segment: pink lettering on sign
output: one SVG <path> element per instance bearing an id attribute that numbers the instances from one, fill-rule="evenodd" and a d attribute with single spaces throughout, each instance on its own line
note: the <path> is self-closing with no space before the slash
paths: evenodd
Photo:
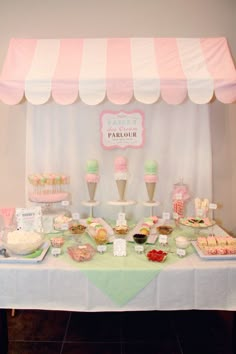
<path id="1" fill-rule="evenodd" d="M 144 143 L 144 113 L 140 110 L 134 110 L 129 112 L 123 111 L 103 111 L 100 116 L 100 124 L 101 144 L 105 149 L 126 148 L 139 148 L 143 147 Z"/>

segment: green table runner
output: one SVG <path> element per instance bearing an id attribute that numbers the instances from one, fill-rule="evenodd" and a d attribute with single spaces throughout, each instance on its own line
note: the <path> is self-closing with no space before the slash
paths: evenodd
<path id="1" fill-rule="evenodd" d="M 161 263 L 149 261 L 145 254 L 137 254 L 134 249 L 134 243 L 127 242 L 127 257 L 117 257 L 113 256 L 113 245 L 108 244 L 106 253 L 102 254 L 97 253 L 91 261 L 83 262 L 77 262 L 71 259 L 71 258 L 66 251 L 67 247 L 72 245 L 74 241 L 68 240 L 63 247 L 64 251 L 62 257 L 74 267 L 76 267 L 87 276 L 89 280 L 101 290 L 117 304 L 121 306 L 128 302 L 131 299 L 151 281 L 162 269 L 168 265 L 176 262 L 181 259 L 174 253 L 169 253 L 165 261 Z M 175 238 L 178 234 L 190 236 L 191 238 L 192 230 L 183 230 L 175 229 L 169 238 L 169 242 L 170 250 L 175 251 Z M 94 242 L 86 233 L 81 236 L 81 243 L 89 243 L 96 247 Z M 158 241 L 155 245 L 146 245 L 146 252 L 154 248 L 159 249 Z M 193 254 L 193 249 L 191 245 L 187 251 L 187 255 Z"/>

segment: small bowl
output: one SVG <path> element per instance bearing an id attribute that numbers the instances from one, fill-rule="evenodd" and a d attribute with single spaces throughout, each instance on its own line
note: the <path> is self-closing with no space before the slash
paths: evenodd
<path id="1" fill-rule="evenodd" d="M 153 249 L 151 250 L 147 253 L 147 257 L 149 261 L 158 262 L 163 262 L 165 261 L 168 254 L 168 253 L 161 250 L 160 250 Z"/>
<path id="2" fill-rule="evenodd" d="M 136 244 L 142 245 L 143 244 L 147 241 L 148 236 L 143 234 L 135 234 L 134 233 L 133 238 Z"/>
<path id="3" fill-rule="evenodd" d="M 65 241 L 66 240 L 62 237 L 54 237 L 50 239 L 52 247 L 56 248 L 60 248 L 64 245 Z"/>
<path id="4" fill-rule="evenodd" d="M 119 235 L 126 235 L 129 231 L 129 230 L 128 226 L 117 226 L 113 228 L 114 232 Z"/>
<path id="5" fill-rule="evenodd" d="M 184 249 L 185 249 L 190 245 L 190 241 L 184 236 L 177 236 L 175 240 L 177 248 Z"/>
<path id="6" fill-rule="evenodd" d="M 157 227 L 157 232 L 158 230 L 159 234 L 166 235 L 168 235 L 172 233 L 173 229 L 173 227 L 166 225 L 161 225 Z"/>
<path id="7" fill-rule="evenodd" d="M 95 255 L 96 251 L 90 244 L 86 244 L 82 245 L 70 247 L 67 248 L 67 251 L 70 256 L 74 261 L 79 262 L 87 261 L 91 260 L 94 255 Z"/>
<path id="8" fill-rule="evenodd" d="M 79 235 L 84 233 L 86 229 L 86 226 L 82 225 L 78 223 L 71 223 L 73 224 L 69 227 L 69 231 L 73 234 L 78 234 L 76 235 L 80 234 Z"/>

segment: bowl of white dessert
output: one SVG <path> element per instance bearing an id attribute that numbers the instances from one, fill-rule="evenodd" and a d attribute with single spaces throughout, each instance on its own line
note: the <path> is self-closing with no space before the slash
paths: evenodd
<path id="1" fill-rule="evenodd" d="M 176 236 L 176 240 L 175 238 L 177 248 L 184 249 L 186 249 L 190 244 L 190 240 L 186 239 L 188 238 L 184 236 L 178 236 L 177 238 Z"/>
<path id="2" fill-rule="evenodd" d="M 13 231 L 9 231 L 4 234 L 3 236 L 3 240 L 2 240 L 5 248 L 9 251 L 17 255 L 26 255 L 32 253 L 42 246 L 43 242 L 44 242 L 44 238 L 43 234 L 36 232 L 32 231 L 14 230 Z"/>

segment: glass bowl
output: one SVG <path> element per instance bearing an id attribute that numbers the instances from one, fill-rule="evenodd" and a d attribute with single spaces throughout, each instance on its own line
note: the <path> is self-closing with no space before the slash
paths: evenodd
<path id="1" fill-rule="evenodd" d="M 168 253 L 161 250 L 159 250 L 154 249 L 150 250 L 147 254 L 147 257 L 149 261 L 158 262 L 164 262 L 168 254 Z"/>
<path id="2" fill-rule="evenodd" d="M 32 253 L 42 246 L 42 245 L 44 241 L 44 235 L 40 233 L 31 231 L 15 230 L 13 231 L 9 231 L 4 234 L 2 240 L 5 248 L 11 252 L 17 255 L 26 255 Z"/>
<path id="3" fill-rule="evenodd" d="M 186 249 L 190 244 L 190 240 L 186 239 L 188 238 L 184 236 L 177 236 L 175 240 L 177 248 L 184 249 Z"/>
<path id="4" fill-rule="evenodd" d="M 161 225 L 157 227 L 157 232 L 158 230 L 159 234 L 166 235 L 168 235 L 172 233 L 173 229 L 173 227 L 168 225 Z"/>
<path id="5" fill-rule="evenodd" d="M 125 226 L 121 225 L 123 226 L 115 226 L 113 229 L 115 233 L 116 234 L 122 236 L 128 235 L 127 234 L 129 231 L 129 227 L 124 225 Z"/>
<path id="6" fill-rule="evenodd" d="M 62 237 L 52 237 L 50 240 L 52 247 L 56 248 L 60 248 L 64 245 L 65 241 L 66 240 Z"/>
<path id="7" fill-rule="evenodd" d="M 141 245 L 145 244 L 145 243 L 147 240 L 148 236 L 144 234 L 142 234 L 136 233 L 138 234 L 134 234 L 133 237 L 134 240 L 136 244 Z"/>
<path id="8" fill-rule="evenodd" d="M 80 262 L 87 261 L 91 260 L 94 255 L 95 255 L 96 251 L 90 244 L 83 244 L 85 245 L 81 245 L 70 247 L 67 248 L 67 251 L 71 258 L 75 261 Z"/>
<path id="9" fill-rule="evenodd" d="M 78 222 L 75 222 L 73 221 L 69 228 L 70 233 L 72 234 L 79 235 L 84 233 L 86 229 L 86 226 L 83 225 Z"/>

